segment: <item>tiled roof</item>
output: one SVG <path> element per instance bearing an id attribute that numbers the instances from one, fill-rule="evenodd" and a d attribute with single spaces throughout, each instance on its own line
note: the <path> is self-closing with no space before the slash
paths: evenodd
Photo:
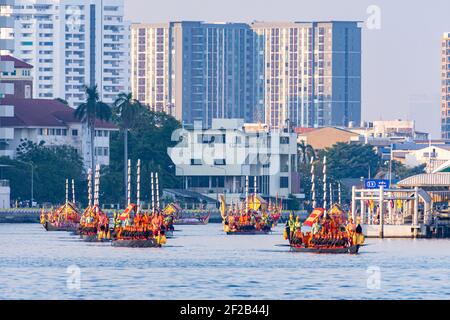
<path id="1" fill-rule="evenodd" d="M 0 57 L 0 61 L 10 61 L 14 62 L 14 67 L 17 68 L 28 68 L 30 69 L 34 67 L 32 65 L 25 62 L 9 55 L 3 55 L 1 56 Z"/>
<path id="2" fill-rule="evenodd" d="M 56 100 L 44 99 L 20 99 L 9 97 L 0 100 L 3 105 L 14 105 L 14 117 L 0 117 L 0 123 L 2 127 L 64 127 L 71 123 L 80 123 L 80 121 L 74 117 L 74 109 Z M 96 128 L 107 129 L 117 129 L 112 123 L 101 121 L 96 121 Z"/>

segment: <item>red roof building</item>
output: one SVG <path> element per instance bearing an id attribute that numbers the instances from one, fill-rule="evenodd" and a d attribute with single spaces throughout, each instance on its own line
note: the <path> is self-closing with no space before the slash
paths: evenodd
<path id="1" fill-rule="evenodd" d="M 73 147 L 78 150 L 84 161 L 86 168 L 88 168 L 90 161 L 90 144 L 89 133 L 85 125 L 80 121 L 74 117 L 74 109 L 56 100 L 38 99 L 20 99 L 8 97 L 0 100 L 0 105 L 11 107 L 9 113 L 0 114 L 0 130 L 6 131 L 0 137 L 0 156 L 7 156 L 14 157 L 18 146 L 25 140 L 32 141 L 36 143 L 44 141 L 46 146 L 68 145 Z M 109 122 L 97 121 L 96 126 L 95 151 L 97 162 L 102 165 L 109 165 L 109 154 L 110 132 L 117 130 L 116 126 Z"/>
<path id="2" fill-rule="evenodd" d="M 8 72 L 4 72 L 0 73 L 0 83 L 8 83 L 14 85 L 14 94 L 6 94 L 5 97 L 12 97 L 26 99 L 31 99 L 33 96 L 33 78 L 31 73 L 33 66 L 23 61 L 9 55 L 2 55 L 0 58 L 0 62 L 11 62 L 13 65 L 13 69 Z"/>

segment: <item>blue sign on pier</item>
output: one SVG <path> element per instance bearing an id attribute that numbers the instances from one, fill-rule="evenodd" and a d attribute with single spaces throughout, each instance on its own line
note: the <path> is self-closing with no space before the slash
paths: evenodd
<path id="1" fill-rule="evenodd" d="M 388 189 L 390 188 L 390 184 L 389 180 L 385 180 L 369 179 L 365 179 L 364 184 L 366 189 L 379 189 L 382 187 L 384 187 L 384 189 Z"/>

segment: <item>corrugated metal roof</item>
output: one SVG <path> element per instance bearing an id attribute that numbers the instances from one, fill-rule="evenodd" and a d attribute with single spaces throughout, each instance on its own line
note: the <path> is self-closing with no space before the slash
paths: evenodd
<path id="1" fill-rule="evenodd" d="M 450 187 L 450 173 L 437 173 L 433 174 L 422 174 L 410 177 L 407 178 L 397 183 L 398 186 L 403 187 L 413 187 L 417 186 L 418 187 L 429 186 L 440 187 L 438 186 L 446 187 Z"/>

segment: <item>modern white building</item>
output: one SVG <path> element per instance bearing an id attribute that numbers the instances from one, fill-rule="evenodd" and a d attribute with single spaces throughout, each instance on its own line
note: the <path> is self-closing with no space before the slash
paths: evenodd
<path id="1" fill-rule="evenodd" d="M 390 141 L 391 143 L 395 142 L 414 141 L 429 141 L 429 134 L 425 132 L 416 131 L 416 121 L 396 119 L 398 120 L 382 120 L 370 122 L 363 122 L 360 127 L 351 126 L 348 130 L 359 134 L 369 143 L 376 140 L 383 140 Z"/>
<path id="2" fill-rule="evenodd" d="M 201 123 L 197 123 L 194 129 L 182 129 L 173 136 L 174 140 L 180 142 L 174 147 L 167 150 L 176 168 L 176 175 L 183 177 L 183 189 L 197 192 L 213 198 L 225 193 L 228 201 L 236 200 L 244 196 L 246 176 L 249 176 L 250 193 L 254 191 L 254 177 L 257 177 L 257 192 L 265 197 L 287 197 L 291 194 L 300 197 L 299 179 L 296 168 L 297 160 L 297 136 L 294 132 L 282 131 L 270 131 L 266 125 L 256 124 L 244 124 L 244 120 L 232 119 L 213 119 L 211 129 L 206 130 L 202 128 Z"/>
<path id="3" fill-rule="evenodd" d="M 5 55 L 10 53 L 10 51 L 14 49 L 13 33 L 14 23 L 14 19 L 12 15 L 14 0 L 0 0 L 0 55 Z"/>
<path id="4" fill-rule="evenodd" d="M 97 84 L 101 100 L 107 103 L 113 103 L 119 92 L 130 92 L 130 61 L 129 57 L 130 43 L 130 24 L 124 21 L 124 0 L 16 0 L 14 8 L 15 23 L 14 28 L 15 47 L 14 52 L 15 56 L 34 66 L 33 73 L 34 82 L 33 89 L 33 97 L 40 99 L 48 99 L 61 98 L 67 101 L 71 107 L 75 107 L 85 100 L 84 86 Z"/>
<path id="5" fill-rule="evenodd" d="M 436 145 L 432 144 L 428 145 L 413 144 L 409 145 L 407 143 L 403 145 L 395 145 L 393 152 L 393 159 L 403 163 L 404 164 L 409 167 L 413 167 L 425 164 L 427 173 L 431 173 L 442 165 L 450 160 L 450 145 Z"/>
<path id="6" fill-rule="evenodd" d="M 87 128 L 79 120 L 75 119 L 73 109 L 58 101 L 47 99 L 27 99 L 5 98 L 4 103 L 9 106 L 6 113 L 0 114 L 0 135 L 3 135 L 4 139 L 0 140 L 0 156 L 7 156 L 13 158 L 16 156 L 18 146 L 27 140 L 36 143 L 44 142 L 46 147 L 59 146 L 69 146 L 74 147 L 81 156 L 83 160 L 85 168 L 89 168 L 91 160 L 90 152 L 90 141 Z M 103 165 L 109 165 L 110 153 L 109 149 L 110 143 L 110 132 L 118 129 L 113 124 L 100 121 L 97 121 L 96 126 L 95 149 L 96 163 Z"/>
<path id="7" fill-rule="evenodd" d="M 441 67 L 441 133 L 443 139 L 450 139 L 450 32 L 445 32 L 442 38 Z"/>
<path id="8" fill-rule="evenodd" d="M 13 16 L 11 16 L 12 12 L 13 0 L 0 0 L 0 56 L 9 54 L 14 48 L 14 42 L 12 38 L 12 32 L 14 24 Z M 0 80 L 0 117 L 9 117 L 12 113 L 13 107 L 3 102 L 3 98 L 7 95 L 14 94 L 14 83 L 4 83 Z M 0 58 L 0 75 L 12 73 L 15 69 L 13 61 L 4 61 Z M 13 132 L 9 128 L 5 128 L 0 119 L 0 147 L 4 141 L 5 141 L 13 136 Z M 0 156 L 2 156 L 2 150 L 0 150 Z"/>

